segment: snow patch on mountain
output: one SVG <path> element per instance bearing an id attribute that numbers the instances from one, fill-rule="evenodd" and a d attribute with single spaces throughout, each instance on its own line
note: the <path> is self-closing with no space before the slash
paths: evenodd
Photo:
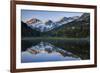
<path id="1" fill-rule="evenodd" d="M 25 23 L 30 27 L 33 29 L 35 29 L 41 32 L 46 32 L 51 30 L 60 26 L 68 23 L 78 19 L 79 17 L 80 16 L 76 16 L 72 17 L 63 17 L 61 20 L 54 22 L 51 20 L 49 20 L 43 23 L 42 21 L 36 18 L 32 18 L 32 19 L 26 21 Z"/>

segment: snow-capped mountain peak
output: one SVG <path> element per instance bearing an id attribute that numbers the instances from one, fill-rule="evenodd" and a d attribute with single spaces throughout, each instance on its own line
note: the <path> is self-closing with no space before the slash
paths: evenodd
<path id="1" fill-rule="evenodd" d="M 27 21 L 26 20 L 26 24 L 31 25 L 42 21 L 38 20 L 40 19 L 33 18 L 31 19 Z"/>
<path id="2" fill-rule="evenodd" d="M 59 23 L 59 25 L 66 24 L 75 20 L 79 18 L 79 16 L 76 16 L 72 17 L 64 17 L 56 23 Z"/>
<path id="3" fill-rule="evenodd" d="M 51 20 L 49 20 L 45 22 L 46 25 L 50 25 L 54 22 Z"/>
<path id="4" fill-rule="evenodd" d="M 74 16 L 73 19 L 79 19 L 81 17 L 78 16 Z"/>
<path id="5" fill-rule="evenodd" d="M 26 22 L 27 25 L 33 29 L 35 29 L 41 32 L 46 32 L 58 27 L 62 25 L 66 24 L 75 20 L 79 18 L 78 16 L 73 16 L 75 17 L 63 17 L 61 20 L 54 22 L 51 20 L 49 20 L 43 23 L 42 21 L 36 18 L 33 18 L 27 21 Z"/>

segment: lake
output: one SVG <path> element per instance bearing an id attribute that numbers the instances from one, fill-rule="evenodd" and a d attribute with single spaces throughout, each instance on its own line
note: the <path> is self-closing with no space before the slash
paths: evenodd
<path id="1" fill-rule="evenodd" d="M 81 40 L 72 40 L 74 41 L 70 40 L 39 40 L 41 39 L 37 40 L 37 39 L 35 40 L 22 40 L 21 43 L 21 62 L 23 63 L 38 62 L 45 62 L 60 61 L 68 61 L 81 60 L 85 60 L 90 59 L 90 43 L 88 41 L 84 40 L 85 41 Z"/>

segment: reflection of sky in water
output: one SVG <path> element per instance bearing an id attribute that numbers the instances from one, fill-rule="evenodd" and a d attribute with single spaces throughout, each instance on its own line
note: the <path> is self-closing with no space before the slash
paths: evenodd
<path id="1" fill-rule="evenodd" d="M 62 49 L 54 46 L 49 43 L 45 42 L 40 42 L 40 43 L 36 45 L 29 48 L 27 48 L 27 50 L 22 52 L 22 54 L 21 59 L 22 63 L 29 62 L 40 62 L 55 61 L 66 61 L 77 60 L 81 60 L 79 57 L 73 54 L 72 53 Z"/>

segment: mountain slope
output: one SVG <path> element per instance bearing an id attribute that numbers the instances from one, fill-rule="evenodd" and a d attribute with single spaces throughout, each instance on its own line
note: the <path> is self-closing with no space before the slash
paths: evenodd
<path id="1" fill-rule="evenodd" d="M 54 22 L 51 20 L 49 20 L 43 23 L 42 21 L 36 18 L 33 18 L 27 21 L 26 22 L 27 25 L 33 29 L 37 30 L 41 32 L 46 32 L 58 27 L 63 26 L 61 25 L 66 24 L 75 20 L 79 18 L 78 16 L 73 16 L 75 17 L 64 17 L 60 20 L 56 22 Z"/>
<path id="2" fill-rule="evenodd" d="M 63 19 L 58 22 L 54 23 L 54 22 L 50 20 L 46 22 L 45 21 L 45 25 L 44 23 L 42 27 L 42 25 L 43 24 L 39 24 L 39 27 L 41 25 L 41 27 L 35 28 L 36 26 L 34 28 L 29 26 L 28 24 L 21 22 L 22 24 L 22 37 L 29 37 L 27 36 L 36 37 L 89 37 L 90 35 L 90 14 L 88 13 L 84 13 L 82 16 L 73 18 L 68 18 L 64 17 Z M 58 26 L 60 25 L 58 24 L 61 23 L 63 22 L 67 22 L 63 24 L 60 24 L 62 26 Z M 43 26 L 43 30 L 41 33 L 41 30 L 38 30 L 42 28 Z M 67 21 L 70 20 L 70 22 Z M 73 19 L 75 20 L 72 20 Z M 37 25 L 38 27 L 38 24 Z"/>
<path id="3" fill-rule="evenodd" d="M 46 32 L 43 33 L 43 36 L 48 36 L 61 37 L 89 37 L 90 33 L 89 35 L 90 31 L 90 15 L 88 13 L 84 13 L 86 14 L 83 14 L 80 18 L 69 23 L 63 25 L 50 31 Z M 49 33 L 49 34 L 48 35 L 48 33 Z"/>
<path id="4" fill-rule="evenodd" d="M 40 32 L 35 30 L 36 29 L 33 29 L 27 26 L 27 24 L 21 21 L 21 33 L 22 37 L 30 37 L 34 36 L 32 37 L 40 36 Z"/>

